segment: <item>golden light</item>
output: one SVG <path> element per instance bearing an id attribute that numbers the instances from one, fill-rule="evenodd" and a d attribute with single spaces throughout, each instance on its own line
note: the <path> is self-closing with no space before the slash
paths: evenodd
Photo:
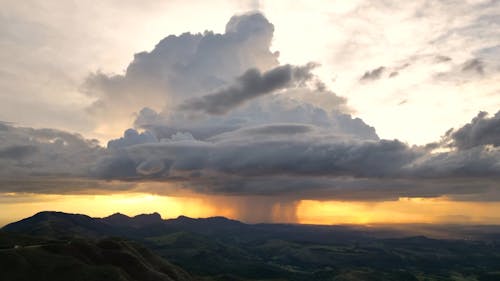
<path id="1" fill-rule="evenodd" d="M 156 195 L 148 193 L 126 193 L 91 195 L 58 195 L 36 194 L 4 193 L 0 195 L 0 225 L 28 217 L 40 211 L 58 211 L 84 214 L 94 217 L 105 217 L 117 212 L 132 216 L 140 214 L 158 212 L 164 219 L 177 217 L 181 215 L 197 218 L 201 217 L 222 216 L 254 223 L 267 216 L 259 213 L 257 209 L 262 208 L 272 213 L 270 217 L 272 221 L 288 223 L 292 222 L 308 224 L 365 224 L 428 223 L 460 223 L 481 224 L 500 223 L 500 208 L 500 204 L 496 202 L 471 202 L 453 201 L 446 197 L 432 198 L 401 198 L 395 201 L 368 202 L 354 201 L 329 201 L 303 200 L 290 204 L 278 203 L 270 201 L 263 204 L 270 204 L 268 210 L 262 206 L 249 212 L 249 207 L 257 202 L 265 202 L 265 198 L 255 198 L 195 195 L 182 195 L 182 197 Z"/>
<path id="2" fill-rule="evenodd" d="M 154 195 L 145 193 L 130 193 L 102 195 L 58 195 L 20 194 L 11 193 L 7 194 L 0 194 L 0 198 L 6 198 L 0 202 L 0 225 L 4 224 L 30 216 L 41 211 L 59 211 L 73 213 L 85 214 L 94 217 L 103 217 L 119 212 L 131 216 L 146 213 L 158 212 L 164 218 L 174 218 L 178 216 L 183 215 L 196 218 L 201 217 L 220 216 L 233 217 L 234 215 L 231 209 L 216 205 L 201 197 L 175 197 Z"/>
<path id="3" fill-rule="evenodd" d="M 297 215 L 299 223 L 314 224 L 355 224 L 396 223 L 466 223 L 479 224 L 500 223 L 500 217 L 493 214 L 500 214 L 500 204 L 496 202 L 475 202 L 453 201 L 445 197 L 431 198 L 405 198 L 394 201 L 370 202 L 340 201 L 327 201 L 301 200 L 297 207 Z"/>

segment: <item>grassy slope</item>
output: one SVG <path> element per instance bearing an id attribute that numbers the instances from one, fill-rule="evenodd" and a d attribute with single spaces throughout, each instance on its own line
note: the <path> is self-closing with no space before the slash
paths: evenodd
<path id="1" fill-rule="evenodd" d="M 0 280 L 18 281 L 29 280 L 47 280 L 54 281 L 61 280 L 84 281 L 94 280 L 125 281 L 147 281 L 194 280 L 191 276 L 177 266 L 172 265 L 145 248 L 133 242 L 115 238 L 102 239 L 97 241 L 82 239 L 60 240 L 46 240 L 15 235 L 0 233 L 0 263 L 1 267 L 0 274 Z"/>

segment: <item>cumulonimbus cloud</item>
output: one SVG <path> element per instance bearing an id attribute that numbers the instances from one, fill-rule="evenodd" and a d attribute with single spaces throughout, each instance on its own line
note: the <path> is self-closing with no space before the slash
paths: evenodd
<path id="1" fill-rule="evenodd" d="M 98 99 L 92 108 L 96 110 L 117 106 L 129 114 L 140 110 L 133 128 L 127 130 L 123 137 L 111 140 L 106 149 L 78 135 L 49 129 L 30 129 L 0 123 L 0 167 L 3 180 L 0 191 L 22 191 L 37 192 L 33 185 L 11 184 L 10 178 L 36 178 L 42 183 L 45 177 L 107 182 L 166 182 L 201 193 L 243 195 L 275 195 L 298 198 L 355 198 L 365 200 L 395 198 L 399 196 L 455 196 L 474 195 L 477 200 L 500 199 L 498 188 L 500 165 L 499 112 L 489 119 L 483 112 L 462 128 L 449 131 L 442 142 L 426 146 L 411 146 L 401 141 L 380 139 L 373 128 L 360 119 L 352 116 L 346 105 L 347 101 L 324 87 L 311 87 L 302 83 L 311 79 L 311 66 L 278 65 L 275 54 L 269 50 L 274 28 L 261 14 L 249 14 L 231 18 L 224 34 L 188 34 L 166 37 L 152 51 L 137 54 L 124 75 L 95 74 L 87 80 L 88 92 Z M 194 112 L 203 112 L 204 116 L 192 116 Z M 54 193 L 62 186 L 58 184 L 53 186 Z M 154 109 L 145 106 L 162 103 Z M 46 184 L 39 192 L 48 192 Z M 86 188 L 77 183 L 76 188 Z"/>
<path id="2" fill-rule="evenodd" d="M 142 52 L 135 54 L 133 61 L 129 64 L 124 74 L 107 74 L 100 72 L 94 73 L 88 76 L 82 87 L 84 92 L 96 100 L 88 109 L 95 117 L 111 122 L 122 120 L 143 107 L 150 107 L 158 109 L 167 106 L 177 105 L 187 98 L 199 97 L 213 91 L 230 83 L 238 76 L 250 69 L 256 69 L 260 71 L 266 71 L 279 66 L 277 52 L 271 52 L 270 48 L 274 27 L 261 13 L 250 13 L 232 17 L 227 24 L 225 32 L 220 35 L 210 31 L 195 34 L 189 33 L 184 33 L 178 36 L 170 35 L 161 40 L 151 52 Z M 249 79 L 256 70 L 247 74 Z"/>

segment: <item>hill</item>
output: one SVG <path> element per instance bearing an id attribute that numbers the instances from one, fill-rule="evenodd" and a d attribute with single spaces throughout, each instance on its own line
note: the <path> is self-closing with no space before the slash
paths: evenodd
<path id="1" fill-rule="evenodd" d="M 208 280 L 377 280 L 464 280 L 477 281 L 500 280 L 500 248 L 498 226 L 452 226 L 420 225 L 391 227 L 387 226 L 330 226 L 283 224 L 247 224 L 221 217 L 197 219 L 182 216 L 176 219 L 162 220 L 158 214 L 153 214 L 130 217 L 120 214 L 115 214 L 105 218 L 93 218 L 83 215 L 52 212 L 42 212 L 31 217 L 5 226 L 3 230 L 10 233 L 31 235 L 32 239 L 80 239 L 96 241 L 107 241 L 109 236 L 120 236 L 144 245 L 158 255 L 195 276 Z M 427 231 L 449 238 L 443 239 L 429 238 L 418 234 Z M 90 247 L 100 254 L 100 242 Z M 126 248 L 129 242 L 115 242 Z M 461 236 L 468 239 L 456 239 Z"/>
<path id="2" fill-rule="evenodd" d="M 1 231 L 0 236 L 0 264 L 2 268 L 0 272 L 0 280 L 32 281 L 30 280 L 49 281 L 65 280 L 82 281 L 104 280 L 111 281 L 188 281 L 195 280 L 186 272 L 177 266 L 171 264 L 137 243 L 118 238 L 110 238 L 95 240 L 76 238 L 65 240 L 54 239 L 50 240 L 35 237 L 15 235 Z"/>

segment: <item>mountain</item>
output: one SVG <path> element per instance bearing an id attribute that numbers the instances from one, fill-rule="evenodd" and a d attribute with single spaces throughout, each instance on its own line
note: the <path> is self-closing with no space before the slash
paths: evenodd
<path id="1" fill-rule="evenodd" d="M 171 232 L 188 230 L 198 233 L 207 234 L 218 232 L 223 232 L 230 233 L 234 231 L 239 231 L 243 228 L 251 227 L 238 221 L 228 219 L 223 217 L 216 217 L 195 219 L 182 216 L 175 219 L 163 220 L 158 213 L 148 214 L 143 214 L 131 217 L 118 213 L 102 218 L 93 218 L 86 215 L 78 214 L 70 214 L 61 212 L 43 211 L 32 216 L 9 224 L 3 227 L 4 231 L 20 233 L 31 235 L 50 237 L 78 236 L 95 238 L 109 236 L 122 236 L 134 238 L 149 236 L 160 235 Z"/>
<path id="2" fill-rule="evenodd" d="M 155 224 L 159 224 L 163 222 L 162 218 L 161 218 L 160 214 L 155 212 L 151 214 L 142 214 L 132 217 L 130 217 L 120 213 L 116 213 L 102 219 L 100 220 L 114 226 L 135 227 L 137 228 L 149 226 Z"/>
<path id="3" fill-rule="evenodd" d="M 35 280 L 44 281 L 70 280 L 75 281 L 96 281 L 100 280 L 115 281 L 192 281 L 197 280 L 179 267 L 168 262 L 137 243 L 117 238 L 109 238 L 97 240 L 74 238 L 67 240 L 48 240 L 32 237 L 15 235 L 0 231 L 0 280 L 25 281 Z"/>
<path id="4" fill-rule="evenodd" d="M 86 215 L 76 214 L 71 214 L 60 212 L 44 211 L 19 221 L 7 225 L 2 228 L 6 231 L 45 237 L 79 236 L 86 237 L 99 237 L 109 235 L 113 235 L 117 231 L 115 226 L 97 218 L 92 218 Z"/>
<path id="5" fill-rule="evenodd" d="M 239 238 L 252 240 L 257 238 L 276 237 L 286 237 L 290 239 L 309 241 L 331 241 L 336 239 L 347 240 L 363 240 L 371 235 L 363 230 L 355 231 L 349 226 L 323 226 L 288 224 L 248 224 L 222 217 L 199 218 L 195 219 L 183 216 L 173 219 L 162 220 L 158 213 L 140 215 L 131 217 L 118 213 L 102 218 L 94 218 L 80 214 L 70 214 L 61 212 L 43 211 L 32 216 L 9 224 L 3 227 L 4 231 L 20 233 L 31 235 L 50 237 L 78 236 L 96 238 L 110 236 L 122 236 L 132 238 L 140 238 L 167 234 L 181 231 L 185 231 L 205 235 L 227 235 L 238 234 Z"/>
<path id="6" fill-rule="evenodd" d="M 108 241 L 109 236 L 123 237 L 109 244 L 118 243 L 117 248 L 130 249 L 129 243 L 142 244 L 159 256 L 204 281 L 221 280 L 290 280 L 294 281 L 307 280 L 323 281 L 342 280 L 409 280 L 413 281 L 430 280 L 464 280 L 477 281 L 500 280 L 500 230 L 499 226 L 419 225 L 377 226 L 332 226 L 285 224 L 247 224 L 221 217 L 195 219 L 182 216 L 175 219 L 162 220 L 157 213 L 132 217 L 117 213 L 105 218 L 93 218 L 83 215 L 54 212 L 43 212 L 3 227 L 4 232 L 15 234 L 18 239 L 35 239 L 31 245 L 37 245 L 36 239 L 44 239 L 48 241 L 84 241 L 89 244 L 91 256 L 103 257 L 102 241 Z M 116 266 L 109 255 L 101 259 L 101 263 Z M 422 233 L 437 234 L 434 238 L 425 237 Z M 86 255 L 77 255 L 87 261 Z"/>

